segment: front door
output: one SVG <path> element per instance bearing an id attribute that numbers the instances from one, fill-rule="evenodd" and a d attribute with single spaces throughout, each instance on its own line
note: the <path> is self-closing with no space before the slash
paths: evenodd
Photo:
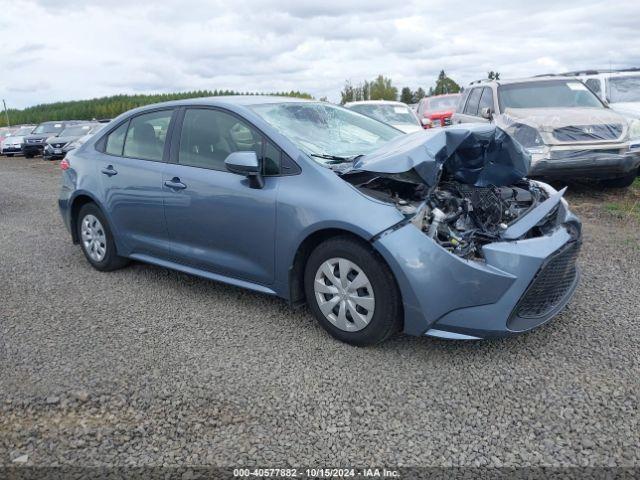
<path id="1" fill-rule="evenodd" d="M 274 272 L 276 201 L 279 177 L 266 177 L 263 189 L 250 188 L 246 177 L 226 171 L 224 161 L 231 152 L 242 150 L 254 150 L 260 159 L 266 141 L 262 134 L 242 119 L 224 110 L 203 108 L 189 108 L 185 110 L 181 130 L 173 136 L 180 143 L 174 150 L 173 163 L 167 164 L 163 177 L 165 213 L 169 237 L 178 261 L 200 269 L 265 285 L 273 283 Z"/>

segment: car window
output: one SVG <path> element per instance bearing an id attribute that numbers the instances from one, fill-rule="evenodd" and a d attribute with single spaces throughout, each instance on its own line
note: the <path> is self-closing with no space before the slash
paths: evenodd
<path id="1" fill-rule="evenodd" d="M 626 76 L 624 77 L 611 77 L 607 79 L 608 85 L 606 89 L 609 97 L 609 101 L 613 103 L 624 102 L 640 102 L 640 76 Z"/>
<path id="2" fill-rule="evenodd" d="M 467 89 L 460 95 L 460 97 L 456 106 L 456 111 L 459 112 L 463 112 L 464 108 L 465 105 L 469 95 L 470 91 L 471 90 Z"/>
<path id="3" fill-rule="evenodd" d="M 408 106 L 392 104 L 358 104 L 348 107 L 351 109 L 362 114 L 376 119 L 388 124 L 395 125 L 414 125 L 417 123 L 414 115 Z"/>
<path id="4" fill-rule="evenodd" d="M 464 114 L 475 116 L 477 115 L 480 98 L 482 92 L 482 88 L 475 88 L 470 92 L 469 97 L 464 110 Z"/>
<path id="5" fill-rule="evenodd" d="M 35 134 L 58 133 L 64 129 L 64 124 L 60 123 L 55 123 L 53 124 L 42 124 L 37 127 L 33 132 Z"/>
<path id="6" fill-rule="evenodd" d="M 561 79 L 557 80 L 551 80 L 529 81 L 498 86 L 498 97 L 501 111 L 511 108 L 571 108 L 575 107 L 582 108 L 603 108 L 602 104 L 596 95 L 589 90 L 581 81 Z"/>
<path id="7" fill-rule="evenodd" d="M 441 111 L 454 110 L 458 102 L 459 96 L 457 95 L 444 95 L 438 96 L 430 97 L 429 102 L 429 111 Z"/>
<path id="8" fill-rule="evenodd" d="M 280 175 L 281 152 L 271 141 L 267 141 L 264 148 L 263 163 L 263 173 L 266 175 Z"/>
<path id="9" fill-rule="evenodd" d="M 165 139 L 172 114 L 172 110 L 164 110 L 140 115 L 131 119 L 125 140 L 123 155 L 127 157 L 137 158 L 147 160 L 162 161 L 164 148 Z"/>
<path id="10" fill-rule="evenodd" d="M 369 153 L 404 133 L 390 126 L 342 107 L 335 106 L 325 102 L 285 102 L 254 105 L 250 107 L 267 122 L 292 141 L 304 152 L 320 163 L 326 166 L 333 165 L 337 159 L 331 157 L 348 158 Z"/>
<path id="11" fill-rule="evenodd" d="M 106 140 L 106 144 L 105 151 L 107 154 L 121 156 L 123 151 L 125 137 L 126 135 L 129 122 L 125 122 L 108 135 Z"/>
<path id="12" fill-rule="evenodd" d="M 481 114 L 483 108 L 490 108 L 491 112 L 494 112 L 493 92 L 491 88 L 486 87 L 482 89 L 482 93 L 479 104 L 478 114 Z"/>
<path id="13" fill-rule="evenodd" d="M 188 109 L 185 113 L 181 134 L 178 160 L 179 164 L 222 171 L 227 171 L 224 162 L 230 153 L 238 151 L 254 151 L 260 157 L 262 149 L 262 136 L 257 130 L 233 115 L 218 110 L 208 109 Z"/>
<path id="14" fill-rule="evenodd" d="M 591 78 L 586 80 L 586 85 L 595 93 L 600 96 L 601 96 L 600 80 L 595 78 Z"/>

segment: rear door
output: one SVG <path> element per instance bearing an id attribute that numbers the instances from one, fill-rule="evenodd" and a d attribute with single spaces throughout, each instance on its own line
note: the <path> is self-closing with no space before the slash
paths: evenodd
<path id="1" fill-rule="evenodd" d="M 183 110 L 180 130 L 176 130 L 172 144 L 172 162 L 168 164 L 163 179 L 165 213 L 172 249 L 181 263 L 212 272 L 265 285 L 273 284 L 275 245 L 276 199 L 280 176 L 266 176 L 263 189 L 250 188 L 247 178 L 227 171 L 224 162 L 227 156 L 234 151 L 255 151 L 263 163 L 263 171 L 268 175 L 278 175 L 281 151 L 255 128 L 240 117 L 223 109 L 192 107 Z"/>
<path id="2" fill-rule="evenodd" d="M 162 186 L 162 172 L 169 154 L 168 141 L 174 109 L 161 109 L 138 115 L 119 125 L 100 141 L 98 149 L 102 151 L 98 159 L 97 167 L 102 180 L 104 204 L 118 238 L 127 248 L 126 254 L 145 254 L 157 257 L 163 257 L 167 255 L 168 238 L 164 213 Z"/>

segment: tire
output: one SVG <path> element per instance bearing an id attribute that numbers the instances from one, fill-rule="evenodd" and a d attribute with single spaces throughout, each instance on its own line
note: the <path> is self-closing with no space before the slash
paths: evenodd
<path id="1" fill-rule="evenodd" d="M 612 179 L 600 180 L 599 183 L 602 186 L 606 188 L 626 188 L 630 186 L 634 182 L 637 175 L 637 171 L 627 175 L 626 176 Z"/>
<path id="2" fill-rule="evenodd" d="M 25 153 L 25 158 L 29 159 L 34 158 L 34 155 L 33 154 L 29 154 Z"/>
<path id="3" fill-rule="evenodd" d="M 87 203 L 80 210 L 76 227 L 77 229 L 77 235 L 83 252 L 89 263 L 96 269 L 100 271 L 111 271 L 124 267 L 129 261 L 125 258 L 117 255 L 116 249 L 112 233 L 107 221 L 100 209 L 93 203 Z"/>
<path id="4" fill-rule="evenodd" d="M 12 157 L 15 155 L 13 153 L 9 153 L 5 155 L 8 157 Z"/>
<path id="5" fill-rule="evenodd" d="M 336 339 L 352 345 L 363 346 L 381 343 L 400 330 L 402 323 L 402 311 L 401 296 L 393 275 L 385 263 L 372 248 L 363 243 L 348 237 L 336 237 L 319 244 L 311 254 L 306 263 L 304 277 L 305 292 L 308 305 L 321 326 Z M 346 275 L 347 289 L 342 285 L 342 270 L 349 270 Z M 327 268 L 333 275 L 333 281 L 327 274 Z M 366 287 L 361 287 L 363 280 L 368 280 Z"/>

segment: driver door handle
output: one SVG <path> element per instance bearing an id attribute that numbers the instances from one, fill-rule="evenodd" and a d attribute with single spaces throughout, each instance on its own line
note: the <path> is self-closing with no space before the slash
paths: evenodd
<path id="1" fill-rule="evenodd" d="M 101 172 L 102 173 L 110 177 L 116 175 L 117 173 L 117 172 L 113 167 L 112 165 L 108 165 L 107 167 L 102 169 Z"/>
<path id="2" fill-rule="evenodd" d="M 178 177 L 175 177 L 171 180 L 164 181 L 164 185 L 169 188 L 176 190 L 180 190 L 188 188 L 186 184 L 182 183 Z"/>

